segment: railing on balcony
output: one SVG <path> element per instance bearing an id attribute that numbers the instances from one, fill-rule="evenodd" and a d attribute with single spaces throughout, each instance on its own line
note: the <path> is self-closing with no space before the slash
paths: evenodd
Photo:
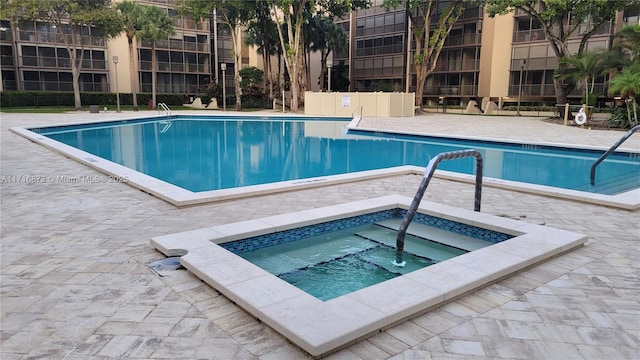
<path id="1" fill-rule="evenodd" d="M 354 71 L 354 77 L 359 78 L 365 78 L 373 76 L 389 76 L 394 75 L 399 76 L 404 74 L 404 67 L 400 66 L 393 66 L 389 67 L 376 68 L 356 69 Z"/>
<path id="2" fill-rule="evenodd" d="M 557 58 L 553 57 L 543 57 L 541 58 L 530 58 L 526 59 L 526 69 L 524 70 L 531 69 L 529 70 L 555 69 L 557 65 Z M 520 71 L 520 66 L 522 59 L 512 59 L 511 62 L 510 67 L 512 71 Z"/>
<path id="3" fill-rule="evenodd" d="M 513 35 L 513 43 L 531 42 L 536 41 L 541 41 L 545 40 L 545 34 L 543 29 L 530 29 L 532 30 L 515 31 Z"/>
<path id="4" fill-rule="evenodd" d="M 205 86 L 204 85 L 190 84 L 172 84 L 158 83 L 156 86 L 156 91 L 159 93 L 173 93 L 192 94 L 196 94 L 200 93 Z M 152 92 L 152 83 L 141 83 L 141 92 Z"/>
<path id="5" fill-rule="evenodd" d="M 544 30 L 542 29 L 530 29 L 528 30 L 514 31 L 513 36 L 513 43 L 522 43 L 538 41 L 542 41 L 546 40 Z M 569 38 L 579 38 L 583 36 L 587 31 L 591 30 L 591 24 L 580 24 L 577 29 Z M 611 24 L 607 23 L 600 29 L 594 33 L 594 36 L 603 35 L 611 35 Z M 569 31 L 571 29 L 569 27 L 565 27 L 565 31 Z"/>
<path id="6" fill-rule="evenodd" d="M 180 63 L 162 62 L 157 63 L 157 68 L 159 72 L 181 72 L 198 73 L 209 74 L 209 64 Z M 152 61 L 140 61 L 140 69 L 143 71 L 152 71 Z"/>
<path id="7" fill-rule="evenodd" d="M 170 40 L 160 40 L 156 42 L 156 49 L 162 50 L 167 49 L 176 50 L 180 50 L 198 52 L 209 53 L 209 45 L 206 43 L 200 43 L 184 41 L 179 39 L 172 39 Z M 147 40 L 144 40 L 140 42 L 141 47 L 151 48 L 151 42 Z"/>
<path id="8" fill-rule="evenodd" d="M 404 45 L 400 44 L 393 45 L 385 45 L 381 46 L 364 48 L 360 48 L 356 49 L 356 56 L 369 56 L 373 55 L 394 54 L 403 53 L 404 49 Z"/>
<path id="9" fill-rule="evenodd" d="M 477 96 L 477 85 L 434 85 L 432 86 L 426 86 L 424 90 L 424 95 L 452 96 Z"/>
<path id="10" fill-rule="evenodd" d="M 456 35 L 452 35 L 448 36 L 445 42 L 444 46 L 451 46 L 474 45 L 480 45 L 481 39 L 481 34 L 477 33 L 468 33 L 470 34 Z"/>
<path id="11" fill-rule="evenodd" d="M 30 66 L 42 68 L 54 68 L 61 69 L 59 68 L 69 69 L 71 68 L 70 59 L 66 58 L 35 56 L 26 56 L 24 55 L 19 57 L 20 66 Z M 82 69 L 93 70 L 107 70 L 107 62 L 104 60 L 88 59 L 84 59 L 82 63 Z"/>
<path id="12" fill-rule="evenodd" d="M 555 89 L 553 84 L 522 84 L 522 96 L 528 97 L 529 96 L 535 97 L 540 96 L 550 97 L 551 96 L 555 96 Z M 594 87 L 594 93 L 599 94 L 606 94 L 606 84 L 602 83 L 597 83 Z M 510 85 L 508 91 L 509 97 L 517 97 L 519 92 L 519 85 Z M 585 94 L 583 89 L 575 89 L 569 93 L 568 96 L 575 97 L 581 97 Z"/>
<path id="13" fill-rule="evenodd" d="M 56 81 L 50 81 L 42 80 L 38 81 L 32 80 L 21 81 L 25 91 L 73 91 L 73 86 L 72 82 Z M 109 92 L 108 84 L 102 83 L 92 83 L 80 82 L 80 90 L 86 92 Z"/>
<path id="14" fill-rule="evenodd" d="M 436 65 L 435 71 L 438 72 L 477 71 L 479 70 L 479 65 L 480 61 L 479 59 L 470 59 L 466 60 L 444 61 L 439 61 Z"/>
<path id="15" fill-rule="evenodd" d="M 20 41 L 31 42 L 45 43 L 60 44 L 64 44 L 63 34 L 57 33 L 45 32 L 41 32 L 26 30 L 21 30 L 18 34 L 18 38 Z M 106 43 L 105 39 L 101 37 L 92 36 L 84 37 L 86 45 L 98 47 L 106 47 Z"/>

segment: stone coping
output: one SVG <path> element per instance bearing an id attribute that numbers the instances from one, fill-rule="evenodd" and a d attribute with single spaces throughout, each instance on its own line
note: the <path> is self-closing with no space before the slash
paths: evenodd
<path id="1" fill-rule="evenodd" d="M 567 231 L 424 201 L 418 212 L 513 235 L 512 239 L 477 250 L 325 302 L 314 297 L 217 245 L 221 243 L 377 211 L 398 208 L 408 209 L 412 199 L 404 196 L 391 195 L 371 199 L 200 229 L 151 238 L 150 245 L 168 256 L 181 256 L 181 264 L 198 277 L 313 356 L 326 355 L 398 322 L 417 315 L 535 264 L 583 245 L 588 236 Z"/>

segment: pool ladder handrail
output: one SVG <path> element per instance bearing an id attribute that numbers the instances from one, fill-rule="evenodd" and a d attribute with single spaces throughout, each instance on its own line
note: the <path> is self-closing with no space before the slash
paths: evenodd
<path id="1" fill-rule="evenodd" d="M 403 260 L 404 242 L 407 230 L 419 206 L 428 185 L 439 163 L 443 160 L 450 160 L 473 156 L 476 160 L 475 197 L 474 206 L 474 210 L 479 212 L 481 205 L 481 198 L 483 171 L 483 159 L 481 154 L 478 150 L 470 149 L 465 150 L 455 151 L 441 153 L 432 158 L 427 165 L 423 178 L 415 195 L 413 201 L 403 219 L 398 231 L 396 245 L 396 259 L 393 264 L 401 267 L 406 264 Z"/>
<path id="2" fill-rule="evenodd" d="M 595 177 L 596 167 L 603 161 L 612 153 L 623 143 L 629 138 L 636 132 L 640 132 L 640 125 L 636 125 L 627 132 L 598 159 L 592 164 L 590 171 L 590 182 L 593 187 L 595 184 Z"/>
<path id="3" fill-rule="evenodd" d="M 354 112 L 352 112 L 352 119 L 355 119 L 355 115 L 359 110 L 360 114 L 357 120 L 361 120 L 362 118 L 362 112 L 363 106 L 361 105 L 362 106 L 358 106 Z"/>
<path id="4" fill-rule="evenodd" d="M 166 114 L 167 116 L 171 116 L 171 111 L 167 105 L 165 104 L 167 103 L 159 103 L 158 106 L 158 114 L 161 115 L 161 114 L 164 115 L 166 111 Z"/>

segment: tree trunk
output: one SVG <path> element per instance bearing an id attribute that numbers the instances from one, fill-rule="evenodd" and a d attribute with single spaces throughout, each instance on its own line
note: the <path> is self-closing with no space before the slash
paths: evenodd
<path id="1" fill-rule="evenodd" d="M 241 41 L 242 29 L 239 23 L 236 23 L 234 30 L 235 35 L 232 40 L 234 43 L 234 62 L 235 60 L 234 73 L 235 95 L 236 96 L 235 109 L 237 111 L 241 111 L 242 107 L 241 101 L 242 91 L 240 83 L 241 78 L 239 73 L 241 65 Z"/>
<path id="2" fill-rule="evenodd" d="M 157 61 L 156 54 L 155 41 L 152 41 L 152 103 L 153 109 L 155 109 L 157 105 L 156 98 L 156 93 L 157 71 Z"/>
<path id="3" fill-rule="evenodd" d="M 562 80 L 554 78 L 553 80 L 556 99 L 556 104 L 563 105 L 567 103 L 568 102 L 568 98 L 566 92 L 566 90 L 562 83 Z M 563 119 L 565 117 L 564 110 L 564 106 L 560 106 L 558 107 L 560 115 Z M 571 114 L 570 110 L 568 115 L 570 118 Z"/>
<path id="4" fill-rule="evenodd" d="M 417 106 L 419 111 L 422 111 L 422 103 L 423 99 L 424 87 L 426 81 L 426 77 L 417 77 L 417 84 L 416 91 L 415 106 Z"/>
<path id="5" fill-rule="evenodd" d="M 273 102 L 273 92 L 272 75 L 270 59 L 270 56 L 268 52 L 268 48 L 266 45 L 263 51 L 263 60 L 265 72 L 265 81 L 267 81 L 268 87 L 269 100 Z"/>
<path id="6" fill-rule="evenodd" d="M 74 94 L 74 107 L 76 111 L 82 110 L 80 91 L 79 81 L 80 69 L 80 64 L 76 54 L 70 56 L 70 58 L 72 69 L 72 82 Z"/>
<path id="7" fill-rule="evenodd" d="M 129 60 L 130 69 L 131 83 L 131 87 L 133 102 L 133 110 L 138 112 L 137 93 L 137 72 L 135 58 L 136 58 L 134 48 L 134 43 L 132 38 L 128 38 L 129 51 L 129 55 L 130 61 Z"/>

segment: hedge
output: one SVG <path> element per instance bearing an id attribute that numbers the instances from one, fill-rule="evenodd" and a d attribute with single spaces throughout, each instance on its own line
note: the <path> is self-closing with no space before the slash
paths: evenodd
<path id="1" fill-rule="evenodd" d="M 74 97 L 73 92 L 28 91 L 4 91 L 0 93 L 0 107 L 28 107 L 51 106 L 75 106 Z M 83 106 L 95 105 L 104 106 L 117 104 L 117 98 L 115 93 L 83 92 L 81 95 L 81 102 Z M 183 94 L 169 94 L 164 93 L 156 95 L 157 103 L 165 103 L 170 106 L 178 106 L 183 104 L 185 99 Z M 137 95 L 137 102 L 140 107 L 146 107 L 149 101 L 152 97 L 152 93 L 141 93 Z M 120 105 L 133 105 L 133 96 L 129 93 L 120 93 Z"/>

